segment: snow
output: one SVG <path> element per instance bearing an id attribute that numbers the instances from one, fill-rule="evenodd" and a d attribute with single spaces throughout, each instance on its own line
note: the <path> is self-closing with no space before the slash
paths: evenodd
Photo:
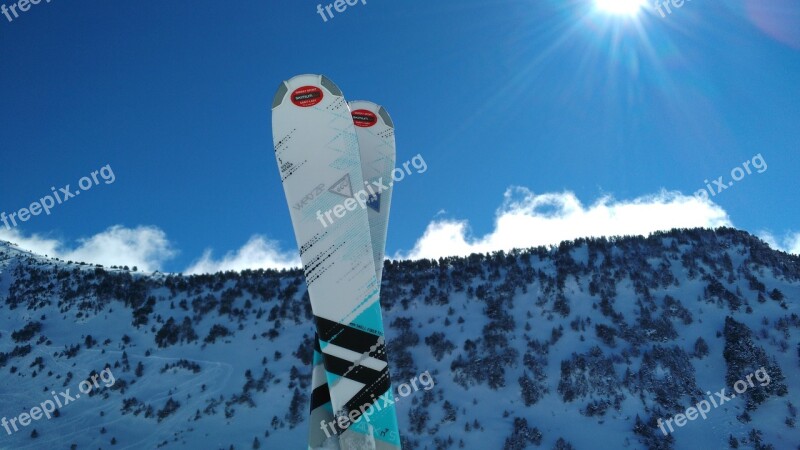
<path id="1" fill-rule="evenodd" d="M 800 429 L 786 425 L 791 413 L 787 403 L 800 404 L 798 299 L 800 295 L 800 258 L 774 252 L 742 231 L 678 230 L 667 235 L 599 241 L 567 244 L 563 254 L 556 248 L 429 262 L 390 262 L 385 269 L 382 297 L 394 385 L 429 370 L 436 384 L 431 391 L 418 390 L 396 404 L 405 449 L 510 449 L 535 448 L 552 449 L 561 437 L 576 449 L 727 448 L 730 435 L 739 439 L 740 448 L 756 448 L 747 438 L 753 429 L 761 431 L 761 442 L 777 449 L 795 449 L 800 441 Z M 79 448 L 145 448 L 252 449 L 256 438 L 261 449 L 292 449 L 306 445 L 310 367 L 299 350 L 308 345 L 313 334 L 301 271 L 254 272 L 197 277 L 153 275 L 54 261 L 0 242 L 0 353 L 10 354 L 16 347 L 31 345 L 28 355 L 9 357 L 0 370 L 0 416 L 10 419 L 51 398 L 50 390 L 76 392 L 79 381 L 109 365 L 116 383 L 64 406 L 60 417 L 38 420 L 10 436 L 0 427 L 0 449 Z M 648 437 L 634 432 L 636 421 L 671 417 L 724 387 L 730 368 L 724 354 L 726 316 L 751 329 L 753 343 L 781 368 L 788 394 L 771 395 L 742 421 L 746 398 L 738 397 L 673 432 L 671 444 L 657 427 L 648 427 Z M 171 317 L 179 329 L 186 317 L 197 338 L 178 335 L 178 342 L 159 348 L 156 337 Z M 645 356 L 653 357 L 655 348 L 665 349 L 663 355 L 685 355 L 693 370 L 674 372 L 671 358 L 653 361 L 653 374 L 646 373 Z M 669 393 L 674 410 L 659 405 L 658 388 L 669 381 L 698 388 L 693 395 Z M 737 309 L 706 294 L 712 278 L 742 303 Z M 518 381 L 525 373 L 541 390 L 535 403 L 526 407 Z M 151 417 L 122 410 L 123 401 L 133 399 L 153 408 Z M 441 332 L 453 348 L 443 347 L 440 361 L 425 340 Z M 42 330 L 17 343 L 11 336 L 30 322 L 40 322 Z M 689 324 L 674 315 L 680 308 L 663 306 L 666 294 L 677 300 L 692 316 Z M 574 368 L 581 358 L 589 362 L 584 372 L 562 377 L 562 362 Z M 214 325 L 222 325 L 232 333 L 207 344 L 205 340 Z M 610 315 L 604 315 L 601 293 L 589 288 L 593 279 L 599 290 L 610 290 Z M 586 414 L 588 403 L 607 400 L 610 404 L 604 413 Z M 209 312 L 198 313 L 192 304 L 207 297 L 217 302 Z M 541 364 L 541 385 L 525 362 L 526 353 Z M 704 358 L 694 357 L 694 344 L 701 336 L 710 350 Z M 763 302 L 745 275 L 749 271 L 764 285 Z M 598 324 L 615 330 L 610 344 L 597 336 Z M 160 421 L 156 415 L 171 399 L 180 406 Z M 529 432 L 514 436 L 515 419 L 526 419 Z M 475 360 L 454 372 L 454 363 L 472 352 Z M 559 387 L 575 389 L 575 398 L 567 402 Z M 784 294 L 783 302 L 769 298 L 774 288 Z M 455 409 L 455 420 L 447 419 L 446 402 Z M 559 294 L 566 298 L 567 311 L 556 305 Z M 147 324 L 134 326 L 136 316 L 147 317 Z M 788 320 L 785 331 L 775 327 L 781 318 Z M 641 324 L 643 307 L 652 321 Z M 661 278 L 666 271 L 674 275 L 674 283 Z M 446 293 L 444 304 L 430 291 Z M 150 313 L 145 308 L 151 296 L 156 300 Z M 609 362 L 612 372 L 603 372 L 601 361 Z M 64 350 L 80 344 L 73 357 Z M 97 344 L 85 346 L 89 334 Z M 400 323 L 411 323 L 404 333 Z"/>

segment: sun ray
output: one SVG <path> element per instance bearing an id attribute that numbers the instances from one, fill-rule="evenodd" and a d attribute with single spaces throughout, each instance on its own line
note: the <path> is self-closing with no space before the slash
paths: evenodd
<path id="1" fill-rule="evenodd" d="M 616 15 L 633 17 L 638 15 L 644 4 L 644 0 L 595 0 L 595 5 L 598 10 L 611 14 Z"/>

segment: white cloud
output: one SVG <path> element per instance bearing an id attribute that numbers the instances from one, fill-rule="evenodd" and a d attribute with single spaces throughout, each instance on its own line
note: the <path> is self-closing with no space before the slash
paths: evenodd
<path id="1" fill-rule="evenodd" d="M 163 263 L 175 256 L 175 252 L 163 231 L 156 227 L 142 226 L 131 229 L 117 225 L 91 237 L 78 240 L 74 247 L 58 240 L 37 235 L 25 236 L 16 229 L 0 229 L 0 239 L 15 243 L 22 249 L 38 254 L 69 261 L 84 262 L 109 266 L 136 266 L 139 270 L 148 272 L 160 269 Z"/>
<path id="2" fill-rule="evenodd" d="M 800 255 L 800 232 L 790 232 L 785 234 L 782 238 L 778 238 L 772 233 L 768 231 L 763 231 L 759 233 L 759 237 L 765 241 L 770 247 L 789 253 Z"/>
<path id="3" fill-rule="evenodd" d="M 229 252 L 220 260 L 214 260 L 211 250 L 206 250 L 201 258 L 193 263 L 190 268 L 186 269 L 186 274 L 216 273 L 222 271 L 240 271 L 246 269 L 278 269 L 300 267 L 301 263 L 299 257 L 296 252 L 285 252 L 281 251 L 277 242 L 269 240 L 261 236 L 254 236 L 241 248 L 235 252 Z"/>
<path id="4" fill-rule="evenodd" d="M 641 197 L 628 201 L 618 201 L 609 196 L 604 196 L 588 207 L 584 206 L 572 192 L 536 194 L 523 187 L 512 187 L 505 192 L 503 205 L 496 212 L 494 230 L 485 236 L 479 237 L 470 236 L 469 223 L 464 220 L 435 220 L 429 224 L 423 235 L 409 253 L 398 252 L 393 258 L 403 259 L 436 258 L 446 256 L 465 256 L 470 254 L 554 244 L 582 237 L 591 237 L 625 235 L 646 235 L 654 231 L 678 228 L 733 226 L 732 222 L 724 209 L 709 200 L 664 190 L 656 194 Z"/>
<path id="5" fill-rule="evenodd" d="M 108 266 L 136 266 L 140 271 L 147 272 L 162 270 L 163 264 L 177 254 L 165 232 L 156 227 L 141 226 L 132 229 L 119 226 L 114 226 L 98 234 L 78 240 L 74 246 L 58 239 L 35 234 L 28 236 L 16 229 L 0 228 L 0 240 L 9 241 L 32 253 L 68 261 L 83 262 Z M 267 268 L 278 269 L 300 267 L 301 263 L 296 252 L 281 252 L 278 243 L 259 236 L 254 236 L 241 248 L 233 252 L 229 252 L 219 260 L 214 260 L 212 250 L 208 250 L 185 271 L 189 274 L 214 273 L 219 271 Z"/>
<path id="6" fill-rule="evenodd" d="M 668 191 L 624 201 L 605 195 L 586 207 L 572 192 L 536 194 L 523 187 L 513 187 L 506 191 L 502 205 L 496 212 L 494 230 L 483 236 L 472 236 L 468 221 L 441 218 L 443 212 L 438 213 L 410 252 L 397 252 L 393 257 L 397 259 L 437 258 L 444 256 L 463 256 L 471 254 L 557 244 L 561 241 L 593 236 L 646 235 L 654 231 L 680 228 L 733 226 L 726 211 L 709 200 Z M 156 227 L 141 226 L 133 229 L 114 226 L 96 235 L 79 240 L 72 246 L 57 239 L 37 235 L 25 236 L 17 230 L 0 229 L 0 239 L 13 242 L 34 253 L 62 259 L 98 264 L 137 267 L 142 271 L 161 270 L 164 263 L 177 255 L 164 232 Z M 252 269 L 279 269 L 301 267 L 297 251 L 282 251 L 278 242 L 254 235 L 243 247 L 215 259 L 211 250 L 207 250 L 184 271 L 188 274 L 213 273 L 221 271 Z M 800 232 L 790 233 L 779 239 L 767 231 L 759 234 L 770 246 L 800 255 Z"/>

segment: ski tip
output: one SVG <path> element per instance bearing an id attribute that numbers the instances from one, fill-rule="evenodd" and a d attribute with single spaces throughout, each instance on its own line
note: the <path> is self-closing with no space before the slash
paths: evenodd
<path id="1" fill-rule="evenodd" d="M 273 100 L 272 110 L 283 104 L 286 99 L 288 93 L 305 89 L 309 91 L 317 88 L 318 95 L 311 97 L 321 98 L 323 95 L 321 89 L 323 89 L 333 96 L 343 97 L 343 93 L 335 83 L 327 77 L 323 75 L 313 74 L 305 74 L 295 76 L 288 80 L 283 82 L 279 87 Z M 302 106 L 309 106 L 307 101 Z"/>
<path id="2" fill-rule="evenodd" d="M 324 75 L 320 75 L 320 84 L 324 87 L 334 95 L 339 96 L 343 96 L 342 92 L 336 84 Z"/>
<path id="3" fill-rule="evenodd" d="M 384 107 L 380 107 L 378 114 L 384 121 L 387 126 L 394 129 L 394 125 L 392 120 L 388 112 Z"/>
<path id="4" fill-rule="evenodd" d="M 288 92 L 288 87 L 286 82 L 284 80 L 278 88 L 274 97 L 272 107 L 273 110 L 281 105 Z"/>
<path id="5" fill-rule="evenodd" d="M 394 128 L 393 121 L 385 108 L 373 102 L 361 100 L 349 102 L 350 109 L 354 112 L 366 110 L 381 118 L 386 126 L 390 128 Z"/>

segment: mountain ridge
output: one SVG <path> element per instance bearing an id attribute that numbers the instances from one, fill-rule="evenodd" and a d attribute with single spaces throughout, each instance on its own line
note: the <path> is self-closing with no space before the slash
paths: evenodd
<path id="1" fill-rule="evenodd" d="M 761 240 L 740 230 L 675 230 L 639 237 L 578 239 L 555 246 L 431 260 L 386 262 L 382 293 L 393 381 L 396 386 L 427 372 L 437 381 L 433 389 L 415 391 L 397 405 L 405 449 L 491 448 L 657 448 L 799 448 L 800 436 L 795 424 L 798 393 L 800 257 L 771 249 Z M 0 387 L 1 415 L 16 416 L 48 399 L 47 391 L 73 387 L 92 374 L 113 373 L 115 384 L 65 407 L 58 418 L 39 420 L 9 435 L 0 427 L 0 448 L 39 448 L 52 445 L 80 448 L 295 448 L 305 440 L 313 327 L 302 270 L 253 270 L 202 275 L 148 274 L 48 259 L 0 242 L 0 374 L 20 388 Z M 662 434 L 657 419 L 666 420 L 706 397 L 702 393 L 728 387 L 762 367 L 771 374 L 771 385 L 752 387 L 749 393 L 709 412 L 707 418 Z"/>

